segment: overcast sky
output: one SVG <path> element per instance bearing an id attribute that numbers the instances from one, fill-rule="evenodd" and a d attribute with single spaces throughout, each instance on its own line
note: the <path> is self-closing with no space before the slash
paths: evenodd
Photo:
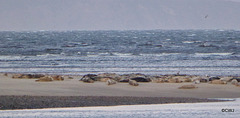
<path id="1" fill-rule="evenodd" d="M 128 30 L 133 29 L 137 30 L 160 29 L 240 29 L 240 0 L 0 0 L 0 31 L 7 31 L 12 30 L 16 31 L 31 30 L 83 30 Z"/>

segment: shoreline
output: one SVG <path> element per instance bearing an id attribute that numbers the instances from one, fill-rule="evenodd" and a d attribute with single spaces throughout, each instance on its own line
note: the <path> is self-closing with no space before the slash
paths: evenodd
<path id="1" fill-rule="evenodd" d="M 124 75 L 137 74 L 141 74 L 149 76 L 162 76 L 177 75 L 178 71 L 174 72 L 165 74 L 161 73 L 160 74 L 145 72 L 79 72 L 73 73 L 69 72 L 63 73 L 37 73 L 33 72 L 35 73 L 31 73 L 25 72 L 27 73 L 19 72 L 0 72 L 0 76 L 5 74 L 6 73 L 10 75 L 24 74 L 25 75 L 30 74 L 35 75 L 39 74 L 51 76 L 54 75 L 66 76 L 77 77 L 81 77 L 88 74 L 93 74 L 97 75 L 107 73 L 112 73 L 120 75 Z M 191 74 L 181 73 L 178 75 L 183 76 L 210 76 L 227 77 L 240 77 L 240 73 L 239 75 L 235 74 L 230 74 L 226 75 L 220 74 Z"/>
<path id="2" fill-rule="evenodd" d="M 21 96 L 0 96 L 0 110 L 11 110 L 30 109 L 34 109 L 55 108 L 60 108 L 81 107 L 90 107 L 111 106 L 132 105 L 142 105 L 159 104 L 163 104 L 182 103 L 192 103 L 213 102 L 221 102 L 234 101 L 232 100 L 208 99 L 204 98 L 205 99 L 195 98 L 190 98 L 168 97 L 141 97 L 119 96 L 28 96 L 25 95 Z"/>
<path id="3" fill-rule="evenodd" d="M 207 79 L 201 76 L 181 75 L 177 74 L 175 75 L 153 76 L 149 76 L 142 74 L 121 75 L 121 76 L 111 73 L 95 75 L 77 76 L 57 76 L 43 75 L 43 78 L 38 75 L 17 75 L 8 73 L 4 75 L 0 75 L 0 110 L 13 109 L 24 109 L 51 108 L 74 107 L 104 106 L 129 105 L 152 104 L 186 103 L 215 102 L 229 101 L 216 98 L 240 98 L 240 87 L 233 85 L 229 82 L 229 78 L 221 77 L 221 79 L 227 79 L 225 83 L 212 84 L 211 81 L 203 82 L 197 80 Z M 125 81 L 135 80 L 139 82 L 137 86 L 132 85 L 128 82 L 119 82 L 123 79 Z M 110 85 L 108 84 L 108 80 L 116 80 L 117 84 Z M 194 88 L 186 88 L 182 89 L 180 88 L 186 85 L 194 86 Z M 47 78 L 52 80 L 50 81 L 38 81 Z M 200 82 L 196 83 L 196 80 Z"/>

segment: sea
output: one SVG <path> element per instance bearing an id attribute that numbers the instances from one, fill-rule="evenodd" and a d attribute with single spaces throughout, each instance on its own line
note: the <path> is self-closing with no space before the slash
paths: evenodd
<path id="1" fill-rule="evenodd" d="M 98 107 L 86 107 L 66 108 L 58 108 L 44 109 L 40 109 L 8 110 L 0 110 L 0 118 L 194 118 L 240 118 L 240 100 L 239 98 L 234 101 L 224 102 L 202 103 L 191 103 L 169 104 L 165 104 L 143 105 L 132 105 L 120 106 Z"/>
<path id="2" fill-rule="evenodd" d="M 136 73 L 140 73 L 154 75 L 174 74 L 178 73 L 182 74 L 220 76 L 220 75 L 229 76 L 240 76 L 240 30 L 125 30 L 121 31 L 115 30 L 100 30 L 98 31 L 25 31 L 21 32 L 13 31 L 0 31 L 0 73 L 36 73 L 51 74 L 74 75 L 82 75 L 90 73 L 94 74 L 103 73 L 115 73 L 119 74 Z"/>

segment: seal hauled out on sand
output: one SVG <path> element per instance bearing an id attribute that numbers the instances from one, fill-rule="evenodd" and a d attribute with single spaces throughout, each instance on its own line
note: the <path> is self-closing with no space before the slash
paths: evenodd
<path id="1" fill-rule="evenodd" d="M 181 89 L 193 89 L 198 88 L 196 86 L 191 84 L 192 85 L 184 85 L 178 88 Z"/>
<path id="2" fill-rule="evenodd" d="M 106 85 L 112 85 L 118 83 L 116 81 L 112 79 L 108 79 L 106 83 L 108 84 Z"/>
<path id="3" fill-rule="evenodd" d="M 235 85 L 239 83 L 238 82 L 236 79 L 233 79 L 231 82 L 231 84 Z"/>
<path id="4" fill-rule="evenodd" d="M 41 78 L 38 78 L 40 79 L 34 81 L 38 82 L 48 82 L 53 81 L 53 78 L 50 76 L 46 76 Z"/>
<path id="5" fill-rule="evenodd" d="M 88 75 L 84 75 L 79 81 L 82 81 L 88 83 L 94 83 L 95 77 L 98 75 L 90 74 L 86 74 Z"/>
<path id="6" fill-rule="evenodd" d="M 200 80 L 196 80 L 195 79 L 194 84 L 200 84 Z"/>
<path id="7" fill-rule="evenodd" d="M 129 80 L 129 84 L 133 86 L 138 86 L 139 84 L 134 80 Z"/>
<path id="8" fill-rule="evenodd" d="M 64 79 L 64 77 L 63 76 L 55 75 L 57 76 L 52 76 L 53 80 L 59 81 L 63 81 Z"/>
<path id="9" fill-rule="evenodd" d="M 12 77 L 12 78 L 17 79 L 17 78 L 20 79 L 32 79 L 44 77 L 46 75 L 40 74 L 14 74 Z"/>
<path id="10" fill-rule="evenodd" d="M 220 80 L 222 78 L 216 77 L 211 77 L 210 76 L 209 81 L 217 80 Z"/>
<path id="11" fill-rule="evenodd" d="M 227 84 L 227 82 L 225 81 L 218 80 L 214 80 L 209 83 L 214 84 Z"/>
<path id="12" fill-rule="evenodd" d="M 94 83 L 94 79 L 93 81 L 92 79 L 88 77 L 85 77 L 80 80 L 81 81 L 88 83 Z"/>
<path id="13" fill-rule="evenodd" d="M 4 76 L 8 76 L 8 73 L 4 73 Z"/>
<path id="14" fill-rule="evenodd" d="M 239 82 L 235 84 L 237 87 L 240 87 L 240 82 Z"/>

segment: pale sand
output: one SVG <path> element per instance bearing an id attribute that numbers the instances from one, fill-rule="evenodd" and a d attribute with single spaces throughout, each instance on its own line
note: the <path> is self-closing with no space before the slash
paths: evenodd
<path id="1" fill-rule="evenodd" d="M 240 98 L 240 88 L 230 84 L 224 85 L 216 85 L 205 83 L 197 84 L 198 89 L 188 89 L 190 90 L 182 89 L 178 89 L 181 85 L 191 84 L 193 83 L 140 83 L 140 85 L 136 87 L 135 86 L 131 86 L 127 83 L 116 83 L 118 84 L 108 86 L 105 82 L 85 83 L 82 82 L 77 79 L 65 79 L 64 81 L 42 82 L 35 82 L 35 79 L 12 79 L 10 75 L 8 77 L 1 75 L 0 78 L 0 95 L 19 95 L 42 96 L 124 96 L 147 97 L 180 97 L 203 98 Z"/>

